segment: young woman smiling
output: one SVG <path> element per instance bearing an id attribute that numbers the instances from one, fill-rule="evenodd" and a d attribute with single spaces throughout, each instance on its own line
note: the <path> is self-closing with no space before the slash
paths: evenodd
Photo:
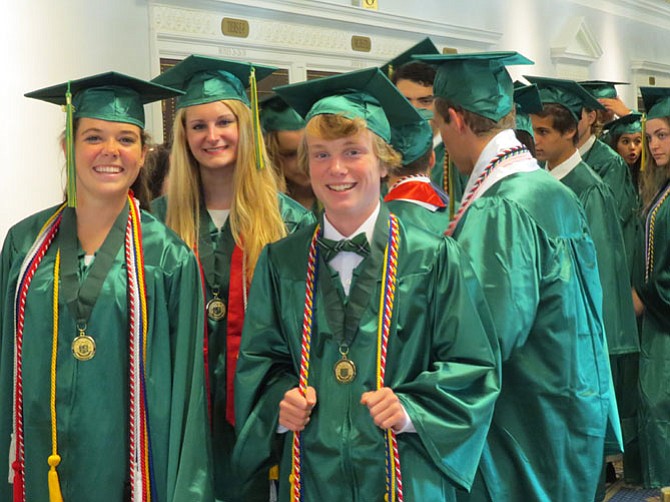
<path id="1" fill-rule="evenodd" d="M 202 357 L 195 348 L 202 346 L 203 306 L 197 261 L 191 250 L 160 222 L 142 210 L 130 189 L 142 171 L 146 152 L 143 103 L 173 96 L 179 91 L 115 73 L 107 73 L 36 91 L 27 96 L 67 106 L 68 116 L 63 144 L 68 166 L 67 202 L 29 217 L 12 228 L 5 241 L 0 268 L 0 289 L 3 293 L 1 317 L 0 380 L 3 413 L 0 422 L 0 452 L 9 454 L 11 469 L 10 483 L 0 487 L 3 499 L 21 502 L 27 500 L 76 501 L 163 500 L 213 500 L 206 440 L 207 428 Z"/>

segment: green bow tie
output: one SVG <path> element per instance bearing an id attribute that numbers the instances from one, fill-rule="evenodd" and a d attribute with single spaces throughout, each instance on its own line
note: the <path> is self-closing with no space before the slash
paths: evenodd
<path id="1" fill-rule="evenodd" d="M 353 252 L 358 254 L 364 258 L 370 254 L 370 245 L 364 232 L 358 234 L 351 239 L 344 239 L 336 241 L 322 237 L 318 237 L 318 243 L 323 254 L 324 258 L 327 263 L 334 258 L 339 252 Z"/>

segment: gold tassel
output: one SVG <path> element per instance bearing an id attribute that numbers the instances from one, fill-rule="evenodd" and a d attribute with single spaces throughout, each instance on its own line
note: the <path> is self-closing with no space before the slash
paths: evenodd
<path id="1" fill-rule="evenodd" d="M 389 64 L 387 70 L 387 75 L 390 81 L 391 80 L 393 79 L 394 72 L 395 70 L 393 65 L 391 64 Z"/>
<path id="2" fill-rule="evenodd" d="M 647 146 L 646 131 L 646 114 L 643 114 L 641 118 L 641 129 L 642 143 L 640 165 L 640 172 L 644 172 L 646 167 L 647 155 L 647 150 L 648 144 Z"/>
<path id="3" fill-rule="evenodd" d="M 77 204 L 76 191 L 76 173 L 74 153 L 73 122 L 73 112 L 74 108 L 72 104 L 72 96 L 70 90 L 70 83 L 68 80 L 68 85 L 66 93 L 66 103 L 65 107 L 66 117 L 66 130 L 65 134 L 66 148 L 66 171 L 67 179 L 66 183 L 67 205 L 69 207 L 76 208 Z"/>
<path id="4" fill-rule="evenodd" d="M 257 169 L 264 169 L 265 165 L 265 161 L 261 147 L 263 139 L 262 138 L 262 132 L 260 123 L 257 84 L 255 73 L 255 69 L 252 66 L 249 79 L 251 104 L 252 119 L 254 132 L 254 141 L 255 145 Z"/>
<path id="5" fill-rule="evenodd" d="M 49 502 L 63 502 L 58 475 L 56 468 L 59 464 L 62 458 L 58 455 L 50 455 L 48 459 L 48 463 L 50 466 L 48 478 Z"/>

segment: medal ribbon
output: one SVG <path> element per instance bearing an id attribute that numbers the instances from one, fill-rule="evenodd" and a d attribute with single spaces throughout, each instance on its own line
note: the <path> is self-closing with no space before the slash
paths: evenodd
<path id="1" fill-rule="evenodd" d="M 660 192 L 660 195 L 656 202 L 651 206 L 646 219 L 645 232 L 646 236 L 645 243 L 646 244 L 645 248 L 645 282 L 648 281 L 653 272 L 654 264 L 654 239 L 656 216 L 661 206 L 670 195 L 670 183 L 665 189 Z"/>
<path id="2" fill-rule="evenodd" d="M 404 177 L 394 184 L 384 198 L 385 202 L 402 199 L 419 201 L 441 208 L 447 207 L 441 197 L 436 193 L 427 177 L 421 175 L 419 176 L 412 176 Z M 417 181 L 412 181 L 413 177 Z"/>
<path id="3" fill-rule="evenodd" d="M 530 157 L 529 151 L 523 146 L 517 146 L 513 148 L 504 150 L 493 159 L 489 163 L 475 181 L 468 194 L 464 197 L 454 218 L 449 225 L 445 235 L 451 236 L 463 215 L 471 203 L 475 200 L 475 196 L 483 183 L 493 171 L 498 166 L 503 162 L 515 156 L 525 154 Z"/>
<path id="4" fill-rule="evenodd" d="M 385 258 L 383 268 L 383 281 L 380 298 L 380 316 L 378 326 L 378 344 L 376 385 L 378 389 L 384 386 L 387 347 L 393 311 L 393 305 L 397 272 L 397 264 L 399 240 L 398 221 L 392 213 L 389 217 L 389 236 L 385 251 Z M 312 329 L 313 323 L 314 295 L 318 270 L 318 261 L 320 226 L 317 225 L 313 234 L 309 250 L 306 279 L 305 304 L 303 316 L 301 347 L 301 357 L 298 388 L 304 397 L 308 384 Z M 403 501 L 399 453 L 394 431 L 390 430 L 385 433 L 386 455 L 386 501 Z M 303 455 L 301 433 L 294 431 L 292 447 L 292 465 L 290 479 L 290 502 L 301 502 L 304 495 L 301 472 Z"/>
<path id="5" fill-rule="evenodd" d="M 126 228 L 125 249 L 129 295 L 130 361 L 130 423 L 129 432 L 131 500 L 135 502 L 152 502 L 153 475 L 146 397 L 144 368 L 147 338 L 147 314 L 146 291 L 144 276 L 144 259 L 142 254 L 139 203 L 129 195 L 128 223 Z M 22 345 L 25 320 L 25 304 L 30 283 L 42 259 L 53 241 L 61 223 L 64 205 L 44 224 L 21 266 L 15 299 L 14 417 L 15 458 L 12 464 L 14 475 L 14 502 L 25 502 L 25 487 L 24 480 L 25 466 L 23 428 L 22 371 Z M 54 353 L 58 340 L 58 283 L 60 252 L 54 266 L 54 302 L 52 366 L 51 370 L 52 454 L 48 460 L 50 467 L 49 478 L 50 500 L 54 502 L 62 500 L 55 469 L 61 459 L 57 454 L 56 410 L 55 406 L 56 386 L 56 361 Z"/>

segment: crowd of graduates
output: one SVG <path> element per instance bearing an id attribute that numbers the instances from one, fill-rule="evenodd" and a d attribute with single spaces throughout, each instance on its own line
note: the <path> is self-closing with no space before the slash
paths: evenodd
<path id="1" fill-rule="evenodd" d="M 321 501 L 600 502 L 612 474 L 611 460 L 622 454 L 625 482 L 653 488 L 670 483 L 670 88 L 643 87 L 644 114 L 629 110 L 616 95 L 617 82 L 568 80 L 529 75 L 514 83 L 505 67 L 533 63 L 516 51 L 442 55 L 427 38 L 383 66 L 276 87 L 274 97 L 259 103 L 256 85 L 276 68 L 193 54 L 149 82 L 111 71 L 25 94 L 64 107 L 66 118 L 61 140 L 68 180 L 63 202 L 16 223 L 5 238 L 0 264 L 0 450 L 8 460 L 8 479 L 0 485 L 2 501 Z M 144 104 L 177 96 L 171 147 L 152 149 L 144 129 Z"/>

